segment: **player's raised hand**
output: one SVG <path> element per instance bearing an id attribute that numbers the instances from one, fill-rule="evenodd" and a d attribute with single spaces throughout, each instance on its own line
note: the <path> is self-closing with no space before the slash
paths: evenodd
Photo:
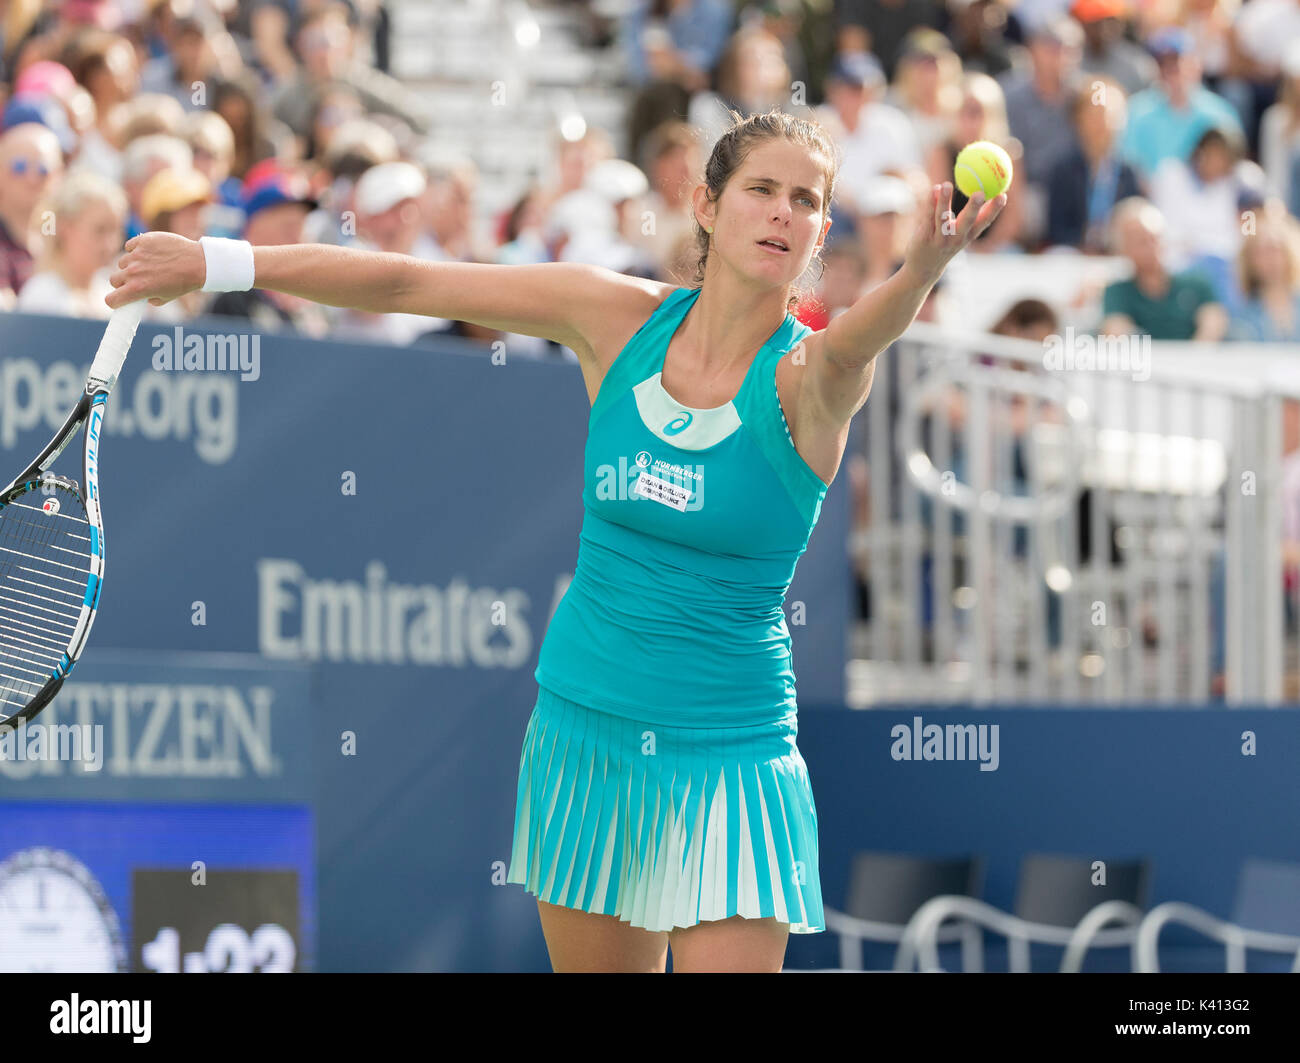
<path id="1" fill-rule="evenodd" d="M 935 283 L 954 256 L 971 243 L 990 226 L 1006 204 L 1007 196 L 1003 193 L 987 203 L 979 192 L 970 198 L 960 214 L 954 215 L 951 208 L 953 188 L 951 182 L 932 186 L 929 203 L 924 205 L 919 214 L 915 231 L 905 259 L 907 267 L 926 283 Z"/>
<path id="2" fill-rule="evenodd" d="M 206 263 L 202 247 L 199 243 L 175 234 L 162 232 L 148 232 L 133 237 L 125 243 L 125 252 L 118 260 L 118 268 L 109 278 L 114 290 L 104 300 L 109 307 L 116 308 L 140 299 L 147 299 L 151 305 L 158 306 L 203 287 L 206 277 Z"/>

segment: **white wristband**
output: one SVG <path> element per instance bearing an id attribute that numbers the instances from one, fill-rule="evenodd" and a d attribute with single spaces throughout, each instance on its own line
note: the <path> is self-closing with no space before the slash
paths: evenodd
<path id="1" fill-rule="evenodd" d="M 254 286 L 254 257 L 252 245 L 246 241 L 206 236 L 199 239 L 205 256 L 206 276 L 202 292 L 230 292 L 251 290 Z"/>

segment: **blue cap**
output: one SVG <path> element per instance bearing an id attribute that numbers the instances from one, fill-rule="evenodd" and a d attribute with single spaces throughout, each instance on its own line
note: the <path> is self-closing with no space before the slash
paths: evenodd
<path id="1" fill-rule="evenodd" d="M 65 156 L 77 150 L 78 138 L 68 122 L 66 111 L 59 101 L 50 96 L 24 94 L 12 98 L 5 107 L 0 123 L 0 128 L 6 131 L 15 126 L 26 123 L 36 123 L 47 127 L 54 133 Z"/>
<path id="2" fill-rule="evenodd" d="M 241 202 L 246 220 L 262 210 L 286 203 L 302 204 L 310 209 L 315 209 L 318 203 L 306 193 L 305 187 L 292 180 L 287 174 L 279 173 L 258 182 L 245 191 Z"/>
<path id="3" fill-rule="evenodd" d="M 1158 58 L 1165 55 L 1172 54 L 1183 55 L 1192 51 L 1193 43 L 1191 36 L 1183 29 L 1179 27 L 1166 27 L 1154 32 L 1145 44 L 1151 55 Z"/>
<path id="4" fill-rule="evenodd" d="M 857 87 L 866 86 L 870 87 L 882 84 L 886 81 L 885 71 L 879 62 L 871 53 L 861 52 L 841 53 L 837 56 L 828 72 L 827 77 L 842 81 Z"/>

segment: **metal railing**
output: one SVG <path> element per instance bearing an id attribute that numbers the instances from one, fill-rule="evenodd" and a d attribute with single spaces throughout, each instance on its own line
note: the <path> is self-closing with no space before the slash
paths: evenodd
<path id="1" fill-rule="evenodd" d="M 866 519 L 854 530 L 854 556 L 871 601 L 850 665 L 849 701 L 857 706 L 898 701 L 1137 703 L 1266 703 L 1295 699 L 1297 585 L 1285 602 L 1282 545 L 1283 401 L 1300 398 L 1300 349 L 1288 346 L 1172 344 L 1139 337 L 1099 340 L 1067 330 L 1043 344 L 917 323 L 880 359 L 854 447 L 866 462 Z"/>

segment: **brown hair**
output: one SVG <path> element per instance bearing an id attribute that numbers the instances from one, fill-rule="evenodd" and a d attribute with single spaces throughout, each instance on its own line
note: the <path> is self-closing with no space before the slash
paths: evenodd
<path id="1" fill-rule="evenodd" d="M 1286 254 L 1288 282 L 1292 291 L 1300 290 L 1300 224 L 1287 211 L 1280 199 L 1270 199 L 1257 213 L 1255 231 L 1243 239 L 1237 258 L 1237 272 L 1240 289 L 1248 299 L 1260 297 L 1262 285 L 1260 277 L 1254 266 L 1252 253 L 1254 244 L 1264 236 L 1274 236 L 1281 240 Z"/>
<path id="2" fill-rule="evenodd" d="M 714 146 L 704 172 L 707 199 L 714 204 L 719 200 L 729 180 L 745 161 L 752 149 L 758 144 L 785 138 L 827 159 L 825 194 L 822 205 L 823 222 L 828 215 L 841 158 L 839 150 L 825 129 L 817 122 L 792 116 L 776 109 L 746 117 L 733 109 L 728 109 L 730 125 Z M 711 238 L 696 220 L 694 229 L 698 255 L 692 287 L 700 287 L 703 282 Z M 792 306 L 811 293 L 795 284 L 786 305 Z M 825 268 L 819 253 L 814 258 Z"/>
<path id="3" fill-rule="evenodd" d="M 1057 314 L 1047 302 L 1036 298 L 1026 298 L 1016 302 L 1006 310 L 1000 319 L 989 331 L 996 335 L 1014 336 L 1037 325 L 1045 325 L 1054 333 L 1059 327 Z"/>

